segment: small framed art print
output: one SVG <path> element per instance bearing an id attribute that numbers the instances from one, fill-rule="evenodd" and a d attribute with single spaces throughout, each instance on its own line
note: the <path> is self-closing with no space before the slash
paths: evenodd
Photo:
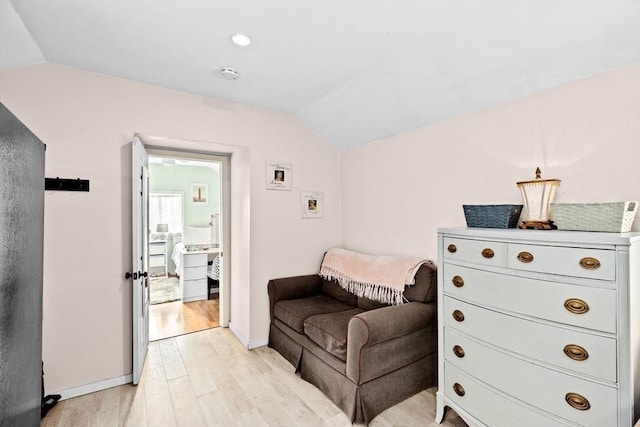
<path id="1" fill-rule="evenodd" d="M 303 191 L 301 194 L 301 214 L 302 218 L 323 218 L 324 206 L 324 193 L 322 192 Z"/>
<path id="2" fill-rule="evenodd" d="M 268 161 L 266 167 L 266 188 L 269 190 L 280 190 L 291 191 L 292 177 L 292 164 L 290 163 L 275 161 Z"/>
<path id="3" fill-rule="evenodd" d="M 208 195 L 209 197 L 208 188 L 208 184 L 204 183 L 192 183 L 190 187 L 190 200 L 192 204 L 208 205 Z"/>

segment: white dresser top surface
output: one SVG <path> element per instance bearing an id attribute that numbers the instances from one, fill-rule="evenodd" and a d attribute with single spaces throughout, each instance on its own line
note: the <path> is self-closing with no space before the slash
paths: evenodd
<path id="1" fill-rule="evenodd" d="M 574 243 L 616 245 L 630 245 L 631 243 L 640 242 L 640 232 L 618 233 L 594 232 L 574 231 L 552 230 L 533 230 L 511 229 L 483 228 L 465 227 L 457 227 L 453 228 L 438 228 L 438 234 L 446 234 L 450 236 L 468 238 L 497 239 L 507 241 L 511 240 L 518 241 L 526 240 L 530 242 L 536 242 L 551 244 Z"/>

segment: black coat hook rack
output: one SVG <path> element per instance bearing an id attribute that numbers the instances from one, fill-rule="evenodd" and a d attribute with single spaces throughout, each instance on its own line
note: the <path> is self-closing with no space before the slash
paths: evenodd
<path id="1" fill-rule="evenodd" d="M 90 184 L 89 179 L 62 179 L 57 177 L 55 178 L 45 178 L 45 190 L 58 191 L 78 191 L 89 192 Z"/>

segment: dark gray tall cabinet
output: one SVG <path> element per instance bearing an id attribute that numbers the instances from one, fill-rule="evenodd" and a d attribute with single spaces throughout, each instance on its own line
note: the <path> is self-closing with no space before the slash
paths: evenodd
<path id="1" fill-rule="evenodd" d="M 0 102 L 0 426 L 39 426 L 42 395 L 42 305 L 44 202 L 44 170 L 45 148 L 43 143 Z"/>

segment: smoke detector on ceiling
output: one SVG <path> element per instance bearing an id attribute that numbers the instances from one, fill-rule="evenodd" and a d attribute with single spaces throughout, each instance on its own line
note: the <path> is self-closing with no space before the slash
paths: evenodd
<path id="1" fill-rule="evenodd" d="M 218 76 L 224 79 L 231 80 L 235 80 L 239 78 L 239 74 L 234 68 L 228 67 L 224 67 L 218 71 Z"/>

